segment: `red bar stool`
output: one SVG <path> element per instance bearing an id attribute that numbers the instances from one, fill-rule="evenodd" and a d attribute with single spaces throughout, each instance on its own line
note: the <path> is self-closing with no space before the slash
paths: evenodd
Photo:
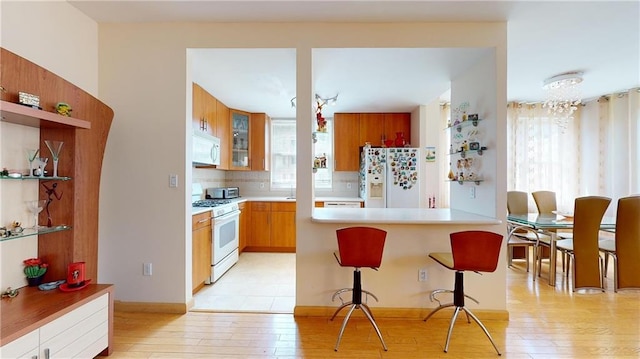
<path id="1" fill-rule="evenodd" d="M 451 319 L 445 345 L 444 352 L 447 353 L 453 328 L 457 317 L 461 310 L 465 313 L 470 324 L 470 316 L 482 329 L 499 355 L 501 354 L 487 329 L 482 323 L 465 305 L 464 301 L 465 297 L 479 304 L 477 300 L 465 294 L 463 287 L 464 271 L 485 272 L 494 272 L 497 266 L 503 236 L 492 232 L 482 231 L 464 231 L 450 234 L 452 253 L 430 253 L 429 257 L 445 267 L 455 271 L 455 285 L 453 291 L 440 289 L 432 291 L 430 295 L 431 301 L 436 301 L 440 304 L 424 319 L 425 322 L 437 312 L 448 307 L 456 307 Z M 435 296 L 440 293 L 453 293 L 453 303 L 442 304 Z"/>
<path id="2" fill-rule="evenodd" d="M 353 278 L 353 287 L 341 289 L 335 292 L 332 297 L 333 302 L 337 296 L 342 301 L 342 305 L 337 309 L 331 318 L 332 321 L 342 309 L 349 306 L 350 308 L 343 321 L 334 350 L 337 351 L 343 334 L 347 324 L 351 316 L 355 309 L 360 309 L 371 323 L 377 334 L 386 352 L 387 348 L 380 331 L 367 304 L 362 302 L 362 294 L 373 297 L 377 301 L 377 297 L 371 293 L 362 289 L 360 268 L 366 267 L 377 270 L 381 263 L 384 245 L 386 237 L 386 231 L 375 228 L 365 227 L 350 227 L 336 230 L 339 252 L 333 254 L 341 267 L 354 267 Z M 340 296 L 344 292 L 352 292 L 352 297 L 350 302 L 344 302 Z"/>

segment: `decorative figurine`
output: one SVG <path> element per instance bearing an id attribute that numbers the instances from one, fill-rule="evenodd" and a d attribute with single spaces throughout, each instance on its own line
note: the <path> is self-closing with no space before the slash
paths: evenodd
<path id="1" fill-rule="evenodd" d="M 53 201 L 53 197 L 54 197 L 59 200 L 61 199 L 63 193 L 58 194 L 56 188 L 58 184 L 54 182 L 51 187 L 48 187 L 46 183 L 42 183 L 43 186 L 46 190 L 46 194 L 48 195 L 48 199 L 45 207 L 47 215 L 47 227 L 52 227 L 52 222 L 51 215 L 49 210 L 49 206 Z"/>
<path id="2" fill-rule="evenodd" d="M 61 102 L 56 104 L 56 112 L 61 115 L 69 117 L 71 114 L 72 109 L 70 105 L 66 103 Z"/>

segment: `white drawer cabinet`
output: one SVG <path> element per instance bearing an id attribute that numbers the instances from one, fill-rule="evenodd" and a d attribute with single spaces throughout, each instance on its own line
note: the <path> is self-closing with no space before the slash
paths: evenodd
<path id="1" fill-rule="evenodd" d="M 3 315 L 10 321 L 14 321 L 14 325 L 4 332 L 3 344 L 0 348 L 0 359 L 11 358 L 43 359 L 72 358 L 93 358 L 104 352 L 109 353 L 112 325 L 112 289 L 110 285 L 99 285 L 85 289 L 85 293 L 78 292 L 73 294 L 54 293 L 42 298 L 37 298 L 43 294 L 32 291 L 26 292 L 24 298 L 27 303 L 34 303 L 39 301 L 47 306 L 37 305 L 32 308 L 25 308 L 18 302 L 13 303 L 9 302 L 7 306 L 3 306 Z M 41 312 L 37 314 L 32 314 L 32 318 L 26 318 L 19 315 L 21 310 L 25 313 Z M 56 294 L 61 302 L 68 301 L 73 304 L 54 302 Z M 16 333 L 11 335 L 9 329 L 16 329 Z M 18 305 L 14 310 L 10 310 L 13 304 Z M 27 326 L 28 321 L 34 324 Z"/>
<path id="2" fill-rule="evenodd" d="M 0 358 L 23 358 L 34 359 L 38 358 L 39 350 L 39 330 L 37 329 L 17 339 L 6 345 L 0 347 Z"/>
<path id="3" fill-rule="evenodd" d="M 40 328 L 40 358 L 53 358 L 95 357 L 108 345 L 108 293 L 80 307 L 45 325 Z M 81 356 L 81 354 L 94 347 L 94 351 Z"/>

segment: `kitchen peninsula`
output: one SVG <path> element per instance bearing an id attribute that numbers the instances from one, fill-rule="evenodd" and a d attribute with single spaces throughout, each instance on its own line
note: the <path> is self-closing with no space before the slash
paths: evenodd
<path id="1" fill-rule="evenodd" d="M 363 208 L 359 209 L 347 208 L 340 208 L 336 209 L 328 208 L 317 208 L 313 210 L 312 221 L 318 223 L 338 223 L 342 224 L 349 223 L 360 223 L 364 225 L 377 224 L 455 224 L 496 225 L 501 223 L 500 220 L 493 218 L 453 209 L 443 208 L 445 209 L 419 209 L 413 208 L 409 209 L 393 208 L 395 209 L 383 208 Z"/>

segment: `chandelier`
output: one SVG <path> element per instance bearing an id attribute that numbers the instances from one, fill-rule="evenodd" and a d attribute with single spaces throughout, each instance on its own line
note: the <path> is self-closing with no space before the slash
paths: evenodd
<path id="1" fill-rule="evenodd" d="M 561 128 L 563 132 L 567 128 L 569 120 L 573 120 L 573 114 L 581 103 L 581 95 L 578 86 L 582 81 L 582 72 L 569 72 L 554 76 L 545 80 L 542 87 L 547 91 L 547 97 L 543 104 L 544 107 L 555 121 Z"/>

